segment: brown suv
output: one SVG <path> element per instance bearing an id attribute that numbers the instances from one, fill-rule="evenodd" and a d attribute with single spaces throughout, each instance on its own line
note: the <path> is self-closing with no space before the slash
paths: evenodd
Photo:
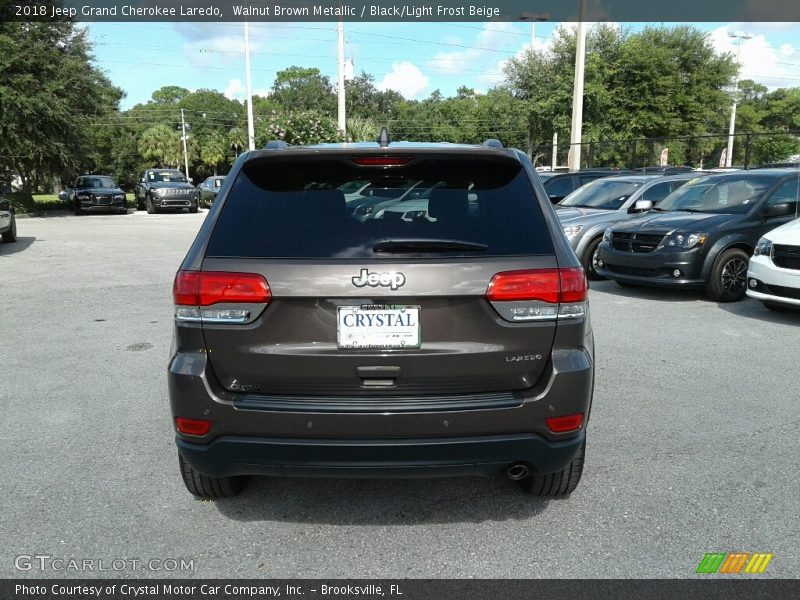
<path id="1" fill-rule="evenodd" d="M 290 147 L 278 142 L 238 158 L 174 281 L 175 322 L 169 385 L 182 476 L 191 494 L 208 499 L 238 494 L 249 475 L 362 477 L 491 476 L 505 474 L 532 494 L 556 496 L 572 493 L 581 477 L 594 377 L 593 340 L 584 274 L 527 156 L 491 140 L 481 146 L 390 143 L 384 135 L 379 143 Z M 396 210 L 373 211 L 367 218 L 356 218 L 341 190 L 357 180 L 386 188 L 401 180 L 436 182 L 429 193 L 398 197 Z"/>

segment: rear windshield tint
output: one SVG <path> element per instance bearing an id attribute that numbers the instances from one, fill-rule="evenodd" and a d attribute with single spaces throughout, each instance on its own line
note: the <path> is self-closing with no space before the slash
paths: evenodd
<path id="1" fill-rule="evenodd" d="M 358 258 L 386 256 L 385 252 L 374 252 L 376 245 L 384 242 L 413 240 L 466 242 L 465 248 L 440 246 L 437 255 L 466 256 L 536 255 L 553 253 L 552 243 L 530 183 L 520 164 L 508 158 L 419 158 L 411 160 L 406 166 L 386 169 L 356 166 L 350 158 L 256 159 L 247 164 L 239 174 L 226 200 L 208 245 L 207 257 L 309 258 Z M 403 253 L 426 254 L 412 244 Z"/>

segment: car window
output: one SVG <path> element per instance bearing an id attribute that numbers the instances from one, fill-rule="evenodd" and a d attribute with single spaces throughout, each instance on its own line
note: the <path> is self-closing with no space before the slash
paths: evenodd
<path id="1" fill-rule="evenodd" d="M 659 208 L 667 210 L 698 212 L 740 214 L 747 212 L 757 201 L 775 182 L 775 177 L 755 177 L 728 175 L 707 176 L 693 180 L 672 193 L 659 204 Z"/>
<path id="2" fill-rule="evenodd" d="M 569 177 L 563 177 L 555 179 L 552 179 L 545 184 L 545 189 L 550 197 L 564 197 L 570 194 L 575 188 L 573 179 L 570 175 Z"/>
<path id="3" fill-rule="evenodd" d="M 392 170 L 390 174 L 375 169 L 371 188 L 378 190 L 394 190 L 395 198 L 381 198 L 380 209 L 363 216 L 349 210 L 340 186 L 364 177 L 364 170 L 339 159 L 332 159 L 328 162 L 293 160 L 269 160 L 245 165 L 235 180 L 208 245 L 207 255 L 217 257 L 332 258 L 358 258 L 388 256 L 374 249 L 379 242 L 403 240 L 454 240 L 480 246 L 479 250 L 451 250 L 447 254 L 453 256 L 486 256 L 551 254 L 553 250 L 547 227 L 526 173 L 516 161 L 491 159 L 445 159 L 415 160 L 412 167 Z M 385 187 L 391 180 L 425 182 L 424 195 L 403 200 L 397 196 L 399 189 Z"/>
<path id="4" fill-rule="evenodd" d="M 661 201 L 675 189 L 681 182 L 676 182 L 670 181 L 656 184 L 652 186 L 643 192 L 642 197 L 643 200 L 649 200 L 655 204 Z"/>
<path id="5" fill-rule="evenodd" d="M 614 210 L 619 209 L 634 192 L 642 186 L 642 182 L 634 181 L 620 181 L 612 178 L 610 179 L 601 179 L 590 183 L 580 188 L 571 194 L 561 202 L 559 206 L 568 206 Z"/>
<path id="6" fill-rule="evenodd" d="M 92 189 L 99 188 L 116 188 L 117 186 L 113 179 L 109 177 L 86 177 L 77 179 L 76 187 Z"/>
<path id="7" fill-rule="evenodd" d="M 186 182 L 184 175 L 179 171 L 149 171 L 147 179 L 151 182 Z"/>
<path id="8" fill-rule="evenodd" d="M 795 177 L 782 183 L 771 196 L 768 201 L 768 205 L 789 204 L 797 209 L 798 199 L 800 195 L 800 176 Z"/>

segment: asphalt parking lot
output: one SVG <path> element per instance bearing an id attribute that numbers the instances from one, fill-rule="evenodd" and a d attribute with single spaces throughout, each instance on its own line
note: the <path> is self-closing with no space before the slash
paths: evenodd
<path id="1" fill-rule="evenodd" d="M 46 554 L 60 558 L 194 559 L 195 572 L 129 571 L 93 575 L 230 577 L 451 577 L 455 578 L 618 577 L 691 577 L 706 551 L 754 551 L 775 553 L 764 577 L 795 577 L 800 567 L 800 443 L 800 314 L 773 314 L 751 299 L 730 306 L 711 303 L 701 293 L 624 289 L 609 281 L 592 284 L 591 301 L 597 353 L 597 379 L 584 478 L 570 499 L 549 501 L 527 498 L 508 480 L 363 481 L 255 479 L 241 497 L 216 503 L 197 501 L 186 492 L 178 474 L 167 398 L 166 369 L 172 326 L 171 278 L 206 214 L 147 215 L 130 211 L 127 216 L 99 215 L 19 219 L 17 244 L 0 244 L 0 481 L 1 577 L 57 577 L 64 572 L 16 571 L 13 560 L 20 554 Z"/>

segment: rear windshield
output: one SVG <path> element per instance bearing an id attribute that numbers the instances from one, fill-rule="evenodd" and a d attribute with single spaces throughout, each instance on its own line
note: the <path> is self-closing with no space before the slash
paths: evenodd
<path id="1" fill-rule="evenodd" d="M 407 166 L 386 169 L 356 166 L 347 158 L 321 158 L 297 160 L 275 159 L 249 162 L 240 172 L 226 200 L 208 245 L 207 257 L 315 258 L 362 258 L 415 254 L 461 256 L 491 256 L 553 254 L 553 247 L 532 187 L 520 164 L 510 159 L 474 158 L 424 158 L 412 160 Z"/>

